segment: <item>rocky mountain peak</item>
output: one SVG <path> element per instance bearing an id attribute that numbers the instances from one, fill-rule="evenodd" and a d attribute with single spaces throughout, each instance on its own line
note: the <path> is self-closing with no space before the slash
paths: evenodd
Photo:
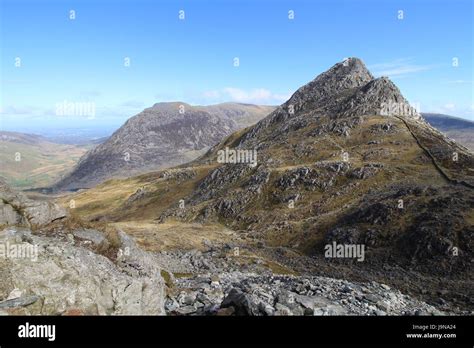
<path id="1" fill-rule="evenodd" d="M 307 106 L 313 108 L 324 103 L 327 99 L 332 98 L 346 91 L 363 86 L 374 79 L 373 76 L 362 61 L 358 58 L 348 58 L 343 61 L 336 64 L 325 72 L 319 75 L 312 81 L 298 89 L 288 101 L 287 104 L 292 104 L 295 110 L 303 109 Z"/>
<path id="2" fill-rule="evenodd" d="M 417 120 L 421 118 L 420 114 L 408 102 L 394 83 L 387 77 L 374 78 L 363 62 L 357 58 L 348 58 L 336 64 L 296 91 L 290 99 L 249 130 L 242 138 L 241 144 L 248 139 L 258 138 L 259 134 L 265 133 L 267 129 L 273 128 L 271 134 L 277 134 L 276 129 L 280 129 L 281 133 L 285 134 L 291 129 L 299 129 L 311 123 L 320 124 L 320 117 L 328 117 L 333 120 L 351 117 L 380 115 L 385 116 L 407 116 Z"/>
<path id="3" fill-rule="evenodd" d="M 290 114 L 309 111 L 313 113 L 328 115 L 336 117 L 371 115 L 391 115 L 408 116 L 418 120 L 421 116 L 403 96 L 397 86 L 387 77 L 374 78 L 363 62 L 357 58 L 348 58 L 336 64 L 328 70 L 318 76 L 313 80 L 296 91 L 293 95 L 283 106 Z"/>
<path id="4" fill-rule="evenodd" d="M 361 59 L 352 57 L 354 58 L 345 58 L 342 62 L 337 63 L 329 69 L 315 78 L 313 82 L 317 83 L 318 87 L 335 92 L 339 92 L 348 89 L 361 86 L 374 79 L 373 75 L 370 72 Z"/>
<path id="5" fill-rule="evenodd" d="M 158 111 L 170 113 L 179 113 L 180 110 L 192 109 L 192 106 L 187 103 L 179 101 L 175 101 L 171 102 L 162 102 L 156 103 L 151 107 L 144 110 L 154 111 Z M 183 113 L 183 111 L 180 112 Z"/>

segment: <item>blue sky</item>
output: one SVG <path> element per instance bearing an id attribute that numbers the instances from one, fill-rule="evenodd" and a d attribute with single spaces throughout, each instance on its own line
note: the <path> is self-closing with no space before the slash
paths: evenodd
<path id="1" fill-rule="evenodd" d="M 299 0 L 278 1 L 260 0 L 192 0 L 188 1 L 112 0 L 1 0 L 1 81 L 0 104 L 3 129 L 17 129 L 85 127 L 118 127 L 129 117 L 159 101 L 183 101 L 193 104 L 210 104 L 227 101 L 267 104 L 280 104 L 295 90 L 346 57 L 360 57 L 376 76 L 389 75 L 410 102 L 418 103 L 422 112 L 441 112 L 474 120 L 473 73 L 473 0 L 335 0 L 321 1 Z M 57 104 L 65 101 L 75 103 L 94 103 L 94 117 L 57 115 Z M 179 18 L 179 10 L 184 10 L 185 20 Z M 288 19 L 290 10 L 294 11 L 294 19 Z M 70 19 L 71 10 L 75 11 L 75 19 Z M 453 66 L 453 58 L 458 60 L 458 67 Z M 128 57 L 130 66 L 123 64 Z M 234 66 L 236 56 L 240 65 Z M 398 18 L 401 9 L 404 19 Z"/>

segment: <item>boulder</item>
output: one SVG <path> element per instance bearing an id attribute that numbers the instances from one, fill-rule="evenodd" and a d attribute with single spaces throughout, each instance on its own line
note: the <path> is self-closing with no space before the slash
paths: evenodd
<path id="1" fill-rule="evenodd" d="M 248 294 L 243 293 L 242 291 L 236 288 L 232 288 L 228 294 L 224 299 L 221 304 L 221 308 L 234 307 L 236 315 L 261 315 L 258 307 L 251 299 Z"/>

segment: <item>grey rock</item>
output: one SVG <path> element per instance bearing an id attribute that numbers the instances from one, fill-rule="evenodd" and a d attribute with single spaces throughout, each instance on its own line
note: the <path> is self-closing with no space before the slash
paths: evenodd
<path id="1" fill-rule="evenodd" d="M 17 212 L 13 207 L 13 206 L 9 204 L 5 204 L 1 199 L 0 202 L 0 222 L 1 224 L 10 225 L 16 225 L 20 224 L 24 221 L 25 221 L 22 215 Z"/>
<path id="2" fill-rule="evenodd" d="M 24 225 L 29 226 L 33 225 L 38 226 L 46 224 L 66 216 L 66 211 L 57 204 L 47 201 L 35 201 L 28 198 L 22 193 L 16 191 L 9 187 L 3 179 L 0 179 L 0 225 Z"/>
<path id="3" fill-rule="evenodd" d="M 31 295 L 33 296 L 26 296 L 13 299 L 11 299 L 0 302 L 0 309 L 3 308 L 7 308 L 22 307 L 30 305 L 34 303 L 39 300 L 39 297 L 35 295 Z"/>
<path id="4" fill-rule="evenodd" d="M 90 241 L 94 244 L 96 245 L 100 245 L 101 243 L 105 242 L 106 239 L 104 235 L 100 232 L 96 230 L 90 229 L 77 229 L 79 230 L 75 230 L 72 232 L 74 237 L 79 238 L 83 240 Z"/>
<path id="5" fill-rule="evenodd" d="M 236 315 L 261 315 L 257 304 L 253 303 L 249 296 L 241 291 L 240 289 L 232 288 L 229 293 L 224 299 L 221 304 L 220 308 L 234 307 Z"/>
<path id="6" fill-rule="evenodd" d="M 177 313 L 183 315 L 188 315 L 196 312 L 197 309 L 194 307 L 189 305 L 187 306 L 181 307 L 176 310 Z"/>
<path id="7" fill-rule="evenodd" d="M 373 303 L 378 303 L 379 301 L 379 297 L 375 296 L 377 295 L 370 294 L 366 294 L 365 296 L 364 294 L 364 298 L 369 301 Z"/>
<path id="8" fill-rule="evenodd" d="M 391 307 L 390 304 L 384 301 L 379 301 L 376 303 L 377 307 L 386 312 L 390 310 Z"/>
<path id="9" fill-rule="evenodd" d="M 184 295 L 183 303 L 186 305 L 191 305 L 195 303 L 196 299 L 196 294 L 194 293 L 190 293 L 185 296 Z"/>
<path id="10" fill-rule="evenodd" d="M 133 276 L 107 258 L 82 247 L 75 246 L 59 238 L 31 235 L 32 245 L 37 247 L 36 259 L 26 257 L 0 258 L 0 268 L 2 275 L 2 281 L 0 287 L 0 302 L 14 289 L 18 289 L 30 299 L 38 299 L 29 305 L 19 308 L 21 314 L 30 315 L 59 315 L 69 310 L 77 310 L 84 314 L 97 315 L 119 314 L 124 315 L 159 315 L 164 314 L 164 283 L 159 274 L 149 275 Z M 15 228 L 8 228 L 0 232 L 0 243 L 15 242 L 17 236 Z"/>
<path id="11" fill-rule="evenodd" d="M 307 296 L 299 295 L 295 297 L 296 302 L 300 304 L 305 308 L 313 310 L 316 300 L 317 302 L 316 297 L 313 297 Z"/>
<path id="12" fill-rule="evenodd" d="M 174 312 L 175 311 L 180 307 L 178 302 L 173 298 L 167 298 L 164 305 L 166 310 L 166 311 L 170 312 Z"/>
<path id="13" fill-rule="evenodd" d="M 259 305 L 259 310 L 267 316 L 272 316 L 275 314 L 275 310 L 271 305 L 260 302 Z"/>
<path id="14" fill-rule="evenodd" d="M 287 307 L 284 305 L 280 303 L 277 303 L 275 306 L 276 311 L 275 311 L 274 315 L 277 316 L 292 316 L 293 314 L 291 310 Z"/>

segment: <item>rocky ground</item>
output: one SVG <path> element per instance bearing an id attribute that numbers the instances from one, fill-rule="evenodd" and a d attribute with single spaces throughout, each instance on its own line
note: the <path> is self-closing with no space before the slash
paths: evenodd
<path id="1" fill-rule="evenodd" d="M 32 232 L 29 228 L 8 226 L 0 232 L 0 245 L 37 246 L 36 259 L 26 257 L 0 258 L 0 272 L 2 279 L 0 287 L 0 315 L 144 315 L 253 315 L 257 316 L 316 315 L 433 315 L 450 314 L 384 284 L 375 282 L 356 282 L 319 276 L 293 275 L 289 269 L 259 256 L 248 249 L 228 244 L 220 245 L 204 242 L 206 250 L 183 250 L 147 252 L 139 248 L 131 238 L 121 231 L 114 236 L 115 240 L 106 232 L 84 228 L 74 228 L 66 234 L 64 226 L 57 223 L 57 227 L 40 228 Z"/>
<path id="2" fill-rule="evenodd" d="M 169 271 L 166 278 L 168 289 L 165 310 L 168 315 L 303 315 L 438 315 L 454 313 L 450 310 L 446 312 L 434 306 L 399 291 L 387 285 L 373 281 L 365 282 L 350 281 L 319 276 L 284 274 L 278 274 L 274 271 L 276 267 L 267 260 L 249 253 L 236 247 L 225 245 L 221 248 L 214 246 L 203 252 L 197 250 L 160 252 L 156 254 L 158 262 Z M 279 273 L 290 271 L 280 264 Z"/>
<path id="3" fill-rule="evenodd" d="M 323 277 L 310 277 L 275 275 L 263 275 L 252 273 L 232 272 L 213 276 L 208 274 L 185 278 L 175 279 L 175 289 L 168 297 L 165 303 L 166 312 L 171 315 L 246 315 L 267 316 L 310 315 L 441 315 L 444 313 L 432 306 L 403 294 L 399 291 L 392 289 L 386 285 L 373 282 L 367 284 L 353 283 L 346 281 Z"/>

